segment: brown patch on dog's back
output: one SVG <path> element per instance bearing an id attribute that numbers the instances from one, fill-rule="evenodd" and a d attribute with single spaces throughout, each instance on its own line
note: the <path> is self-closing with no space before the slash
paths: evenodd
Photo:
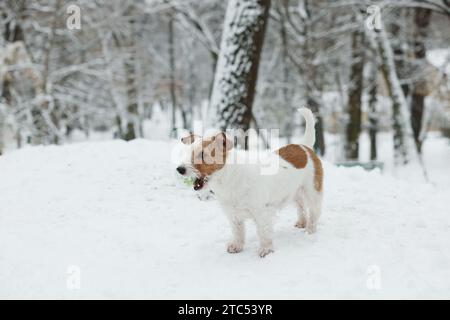
<path id="1" fill-rule="evenodd" d="M 307 155 L 305 151 L 300 145 L 294 144 L 289 144 L 277 150 L 276 153 L 280 155 L 281 158 L 293 165 L 296 169 L 301 169 L 305 167 L 307 163 Z"/>
<path id="2" fill-rule="evenodd" d="M 311 148 L 304 146 L 313 162 L 314 166 L 314 186 L 316 190 L 316 191 L 321 192 L 323 187 L 323 169 L 321 161 L 316 154 Z"/>

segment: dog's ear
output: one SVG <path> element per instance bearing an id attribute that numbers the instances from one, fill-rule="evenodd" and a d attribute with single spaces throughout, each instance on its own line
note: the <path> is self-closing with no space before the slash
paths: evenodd
<path id="1" fill-rule="evenodd" d="M 219 150 L 224 151 L 228 151 L 232 149 L 233 147 L 233 141 L 227 138 L 226 134 L 224 132 L 220 132 L 222 133 L 217 134 L 214 138 L 215 143 Z"/>
<path id="2" fill-rule="evenodd" d="M 200 136 L 193 134 L 189 134 L 191 135 L 182 138 L 181 141 L 183 143 L 188 145 L 193 143 L 196 140 L 200 138 Z"/>

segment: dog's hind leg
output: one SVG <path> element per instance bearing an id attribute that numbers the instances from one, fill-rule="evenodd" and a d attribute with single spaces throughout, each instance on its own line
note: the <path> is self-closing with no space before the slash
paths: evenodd
<path id="1" fill-rule="evenodd" d="M 313 188 L 305 188 L 305 197 L 306 203 L 309 209 L 309 213 L 306 225 L 306 231 L 309 233 L 315 233 L 317 226 L 317 222 L 321 214 L 322 206 L 322 192 L 317 191 Z"/>
<path id="2" fill-rule="evenodd" d="M 303 188 L 300 188 L 297 192 L 297 193 L 294 199 L 297 209 L 298 215 L 298 219 L 295 225 L 295 227 L 300 228 L 305 228 L 307 223 L 306 209 L 304 203 L 305 199 L 304 198 L 304 193 Z"/>
<path id="3" fill-rule="evenodd" d="M 228 243 L 227 247 L 227 251 L 230 253 L 238 253 L 242 251 L 244 246 L 245 238 L 245 225 L 244 221 L 235 217 L 229 217 L 229 219 L 232 230 L 233 240 Z"/>

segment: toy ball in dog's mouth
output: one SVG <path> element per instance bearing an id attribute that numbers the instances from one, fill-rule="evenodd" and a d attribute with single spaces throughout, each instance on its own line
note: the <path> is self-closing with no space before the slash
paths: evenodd
<path id="1" fill-rule="evenodd" d="M 193 187 L 195 191 L 201 190 L 204 186 L 206 182 L 206 178 L 204 177 L 200 177 L 195 179 Z"/>

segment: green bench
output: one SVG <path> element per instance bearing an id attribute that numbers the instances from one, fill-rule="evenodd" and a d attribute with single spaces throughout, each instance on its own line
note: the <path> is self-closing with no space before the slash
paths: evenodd
<path id="1" fill-rule="evenodd" d="M 384 162 L 374 161 L 363 162 L 359 161 L 343 161 L 341 162 L 335 162 L 335 165 L 339 167 L 361 167 L 365 170 L 370 171 L 376 169 L 380 169 L 378 170 L 383 171 L 384 167 Z"/>

